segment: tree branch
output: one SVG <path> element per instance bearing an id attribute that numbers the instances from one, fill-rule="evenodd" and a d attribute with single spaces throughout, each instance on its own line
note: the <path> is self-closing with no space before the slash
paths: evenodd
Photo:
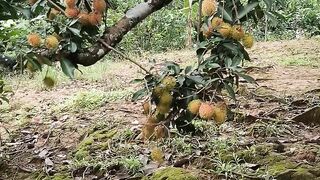
<path id="1" fill-rule="evenodd" d="M 134 7 L 126 12 L 125 16 L 120 20 L 113 26 L 107 29 L 106 30 L 101 38 L 103 42 L 111 46 L 111 47 L 115 47 L 123 38 L 126 34 L 140 22 L 150 15 L 154 12 L 169 4 L 172 0 L 149 0 L 139 4 Z M 103 45 L 98 41 L 91 47 L 87 49 L 83 49 L 75 53 L 67 54 L 66 57 L 76 64 L 80 64 L 85 66 L 89 66 L 94 64 L 104 57 L 108 53 L 112 50 L 111 49 Z"/>

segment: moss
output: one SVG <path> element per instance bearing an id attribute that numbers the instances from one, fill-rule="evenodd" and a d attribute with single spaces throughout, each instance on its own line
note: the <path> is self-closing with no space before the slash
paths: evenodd
<path id="1" fill-rule="evenodd" d="M 268 165 L 273 164 L 274 164 L 274 163 L 282 161 L 286 159 L 286 157 L 282 155 L 276 153 L 272 153 L 266 156 L 262 159 L 261 159 L 257 161 L 261 164 L 267 164 L 265 165 L 270 164 Z"/>
<path id="2" fill-rule="evenodd" d="M 74 154 L 74 156 L 77 160 L 90 159 L 90 152 L 94 150 L 100 150 L 98 149 L 105 150 L 108 145 L 108 143 L 104 142 L 97 142 L 100 141 L 104 141 L 114 136 L 117 132 L 116 130 L 109 130 L 105 128 L 105 129 L 100 130 L 96 131 L 91 134 L 86 138 L 78 145 Z"/>
<path id="3" fill-rule="evenodd" d="M 181 168 L 169 167 L 166 168 L 162 169 L 156 172 L 155 173 L 152 177 L 149 178 L 149 180 L 184 180 L 197 180 L 199 179 L 192 174 L 186 170 Z"/>
<path id="4" fill-rule="evenodd" d="M 282 160 L 282 161 L 275 162 L 275 163 L 269 166 L 268 171 L 271 173 L 269 174 L 275 175 L 285 171 L 286 170 L 290 169 L 294 169 L 296 166 L 296 164 L 290 161 L 286 160 Z"/>
<path id="5" fill-rule="evenodd" d="M 293 173 L 291 179 L 294 180 L 310 180 L 315 179 L 315 176 L 311 173 L 307 170 L 309 169 L 301 168 L 296 169 L 296 172 Z"/>
<path id="6" fill-rule="evenodd" d="M 86 148 L 82 148 L 84 149 L 78 149 L 74 155 L 74 156 L 77 160 L 81 160 L 86 159 L 88 158 L 90 154 L 88 149 Z"/>

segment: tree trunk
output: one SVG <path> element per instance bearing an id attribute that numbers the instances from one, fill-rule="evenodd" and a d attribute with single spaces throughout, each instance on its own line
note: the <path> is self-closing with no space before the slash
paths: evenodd
<path id="1" fill-rule="evenodd" d="M 125 16 L 121 19 L 114 25 L 106 30 L 101 38 L 102 41 L 113 47 L 115 47 L 129 31 L 133 28 L 140 22 L 150 15 L 154 12 L 169 4 L 173 0 L 149 0 L 139 4 L 134 7 L 126 12 Z M 75 64 L 80 64 L 85 66 L 89 66 L 94 64 L 104 57 L 107 53 L 111 51 L 110 49 L 102 45 L 98 40 L 92 47 L 78 51 L 75 53 L 67 53 L 63 55 L 70 60 Z"/>

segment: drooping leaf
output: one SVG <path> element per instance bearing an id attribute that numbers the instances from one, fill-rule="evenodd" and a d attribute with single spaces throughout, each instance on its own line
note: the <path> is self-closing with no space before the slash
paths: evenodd
<path id="1" fill-rule="evenodd" d="M 224 82 L 224 86 L 230 96 L 233 100 L 236 100 L 235 91 L 234 90 L 229 84 L 225 83 Z"/>
<path id="2" fill-rule="evenodd" d="M 74 77 L 74 72 L 76 68 L 74 64 L 68 59 L 67 58 L 63 58 L 60 62 L 60 67 L 61 65 L 62 70 L 66 76 L 67 75 L 69 78 L 73 79 Z"/>
<path id="3" fill-rule="evenodd" d="M 255 2 L 248 4 L 241 9 L 240 10 L 238 14 L 237 20 L 238 19 L 240 19 L 244 17 L 245 16 L 255 8 L 259 3 L 258 1 L 256 2 Z"/>
<path id="4" fill-rule="evenodd" d="M 237 74 L 248 82 L 251 83 L 256 83 L 255 79 L 252 77 L 248 75 L 241 73 L 237 73 Z"/>
<path id="5" fill-rule="evenodd" d="M 133 94 L 132 99 L 133 103 L 134 102 L 138 100 L 147 94 L 147 90 L 144 88 L 142 89 L 141 89 Z"/>

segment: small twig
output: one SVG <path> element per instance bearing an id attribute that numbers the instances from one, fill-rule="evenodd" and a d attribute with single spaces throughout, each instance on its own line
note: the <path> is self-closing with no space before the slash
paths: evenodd
<path id="1" fill-rule="evenodd" d="M 57 9 L 61 12 L 64 13 L 64 10 L 57 5 L 56 3 L 51 0 L 48 0 L 49 4 L 50 3 Z"/>
<path id="2" fill-rule="evenodd" d="M 46 139 L 42 145 L 39 147 L 42 147 L 46 145 L 50 137 L 52 132 L 52 127 L 51 129 L 50 127 L 49 132 Z"/>
<path id="3" fill-rule="evenodd" d="M 136 65 L 148 74 L 151 74 L 151 72 L 146 69 L 140 64 L 134 60 L 129 57 L 126 56 L 126 55 L 119 51 L 114 48 L 102 40 L 100 38 L 98 41 L 101 43 L 106 47 L 112 50 L 124 58 L 128 60 Z"/>
<path id="4" fill-rule="evenodd" d="M 197 43 L 201 42 L 200 41 L 200 30 L 202 22 L 202 9 L 201 11 L 202 7 L 202 0 L 199 0 L 199 7 L 198 12 L 199 18 L 198 16 L 199 19 L 198 20 L 197 35 Z M 190 8 L 192 9 L 191 6 Z"/>
<path id="5" fill-rule="evenodd" d="M 236 16 L 236 20 L 238 21 L 238 24 L 240 24 L 240 21 L 238 12 L 236 4 L 234 0 L 232 0 L 235 12 Z"/>

